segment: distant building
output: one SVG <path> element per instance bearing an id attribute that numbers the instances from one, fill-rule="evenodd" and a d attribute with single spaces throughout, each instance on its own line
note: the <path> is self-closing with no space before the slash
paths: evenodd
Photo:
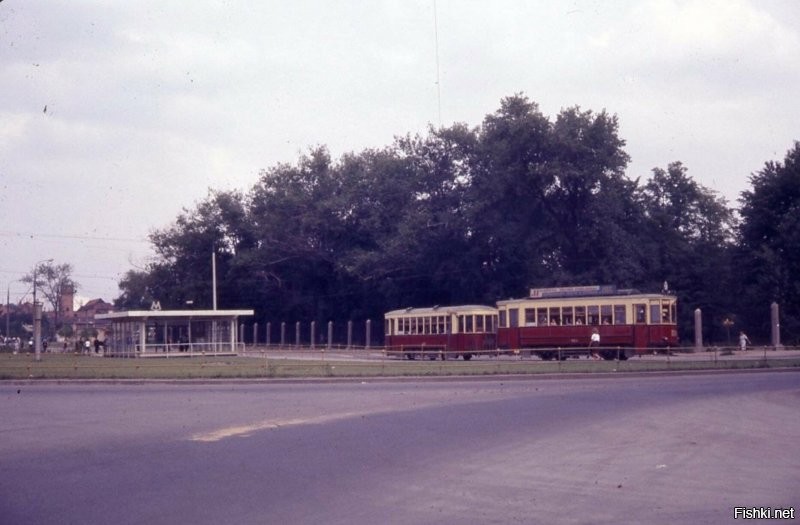
<path id="1" fill-rule="evenodd" d="M 61 298 L 59 306 L 59 325 L 72 326 L 75 336 L 80 336 L 85 329 L 92 333 L 96 329 L 99 340 L 103 340 L 110 325 L 110 321 L 94 319 L 96 315 L 108 314 L 115 311 L 114 305 L 105 301 L 101 298 L 92 299 L 78 309 L 74 311 L 74 290 L 69 289 L 65 292 Z M 22 318 L 23 328 L 29 332 L 28 325 L 32 326 L 33 306 L 31 302 L 17 304 L 0 304 L 0 320 L 4 319 L 6 315 Z M 54 323 L 55 313 L 51 310 L 44 310 L 43 315 L 50 325 L 50 330 L 55 330 Z M 4 332 L 4 327 L 0 332 Z"/>
<path id="2" fill-rule="evenodd" d="M 74 310 L 74 298 L 75 292 L 74 288 L 65 288 L 60 297 L 59 311 L 60 313 L 59 317 L 62 322 L 66 324 L 71 323 L 75 313 Z"/>
<path id="3" fill-rule="evenodd" d="M 72 314 L 71 319 L 74 329 L 76 335 L 80 335 L 83 330 L 97 330 L 99 339 L 104 340 L 106 332 L 110 325 L 109 321 L 102 319 L 95 319 L 96 315 L 108 314 L 114 312 L 114 306 L 100 298 L 96 298 L 89 301 Z"/>

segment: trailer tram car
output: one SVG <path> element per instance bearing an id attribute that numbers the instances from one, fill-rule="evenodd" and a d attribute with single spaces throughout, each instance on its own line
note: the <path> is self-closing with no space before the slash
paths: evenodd
<path id="1" fill-rule="evenodd" d="M 424 358 L 434 359 L 439 358 L 443 359 L 460 357 L 469 361 L 476 352 L 496 349 L 497 309 L 491 306 L 473 305 L 454 306 L 425 308 L 410 308 L 385 312 L 385 342 L 387 354 L 409 359 Z"/>
<path id="2" fill-rule="evenodd" d="M 529 298 L 497 301 L 498 313 L 497 345 L 501 351 L 518 351 L 548 360 L 560 355 L 588 353 L 592 333 L 596 331 L 600 337 L 597 353 L 605 359 L 624 358 L 678 345 L 676 297 L 667 293 L 641 293 L 635 290 L 618 289 L 614 286 L 582 286 L 572 287 L 531 289 Z M 562 354 L 558 349 L 566 349 Z"/>

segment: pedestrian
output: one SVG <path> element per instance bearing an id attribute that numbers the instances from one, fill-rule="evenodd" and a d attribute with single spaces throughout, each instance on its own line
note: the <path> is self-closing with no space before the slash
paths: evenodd
<path id="1" fill-rule="evenodd" d="M 598 348 L 600 344 L 600 338 L 599 331 L 595 328 L 593 328 L 591 336 L 589 345 L 590 357 L 594 359 L 600 359 L 598 353 Z"/>
<path id="2" fill-rule="evenodd" d="M 91 353 L 91 349 L 90 351 L 91 345 L 91 344 L 89 340 L 87 338 L 84 343 L 84 353 L 90 355 Z"/>
<path id="3" fill-rule="evenodd" d="M 752 343 L 751 342 L 746 334 L 742 331 L 740 331 L 739 340 L 739 344 L 740 350 L 744 352 L 745 351 L 747 350 L 747 345 Z"/>

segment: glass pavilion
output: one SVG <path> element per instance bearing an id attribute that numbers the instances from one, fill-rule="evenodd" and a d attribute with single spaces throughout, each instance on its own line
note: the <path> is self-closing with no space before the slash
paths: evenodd
<path id="1" fill-rule="evenodd" d="M 237 337 L 237 319 L 242 316 L 253 316 L 254 310 L 144 310 L 142 311 L 123 311 L 96 315 L 95 319 L 110 321 L 111 327 L 105 341 L 105 355 L 115 357 L 154 357 L 208 355 L 236 355 L 241 345 Z"/>

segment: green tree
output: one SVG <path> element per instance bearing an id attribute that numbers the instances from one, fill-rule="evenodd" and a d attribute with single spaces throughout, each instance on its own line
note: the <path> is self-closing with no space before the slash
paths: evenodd
<path id="1" fill-rule="evenodd" d="M 544 201 L 549 229 L 552 233 L 555 247 L 553 271 L 562 281 L 587 284 L 600 282 L 629 283 L 639 277 L 630 267 L 630 262 L 635 262 L 637 254 L 636 225 L 640 222 L 635 205 L 635 185 L 625 178 L 624 171 L 629 159 L 623 149 L 625 142 L 618 136 L 618 119 L 604 111 L 596 113 L 575 107 L 562 110 L 553 124 L 551 146 L 552 155 L 545 168 L 550 174 Z"/>
<path id="2" fill-rule="evenodd" d="M 246 206 L 243 195 L 236 191 L 228 192 L 210 191 L 208 197 L 193 210 L 184 210 L 170 227 L 154 232 L 149 236 L 158 258 L 145 270 L 151 278 L 147 279 L 135 272 L 127 274 L 121 285 L 123 292 L 122 301 L 143 304 L 157 299 L 164 308 L 183 308 L 189 300 L 196 306 L 212 307 L 212 254 L 216 254 L 218 282 L 222 283 L 229 278 L 231 263 L 237 254 L 251 249 L 255 243 L 250 232 Z M 236 307 L 241 305 L 240 299 L 229 286 L 220 285 L 219 307 Z"/>
<path id="3" fill-rule="evenodd" d="M 61 306 L 62 298 L 65 294 L 74 292 L 78 287 L 78 283 L 72 278 L 73 268 L 69 263 L 58 264 L 51 261 L 39 262 L 35 268 L 21 279 L 22 281 L 36 286 L 37 291 L 42 294 L 50 305 L 53 313 L 53 326 L 57 331 L 61 326 Z"/>
<path id="4" fill-rule="evenodd" d="M 487 115 L 478 131 L 478 144 L 472 157 L 468 201 L 469 231 L 479 258 L 487 295 L 496 298 L 518 294 L 534 282 L 538 282 L 548 274 L 553 245 L 545 242 L 550 236 L 544 204 L 548 189 L 553 183 L 553 172 L 547 168 L 550 157 L 551 124 L 536 104 L 520 93 L 503 99 L 499 108 L 494 114 Z"/>
<path id="5" fill-rule="evenodd" d="M 480 146 L 474 159 L 470 195 L 472 227 L 477 241 L 484 249 L 483 263 L 493 287 L 493 297 L 519 294 L 531 285 L 594 283 L 600 281 L 628 282 L 636 277 L 627 257 L 635 256 L 636 225 L 641 219 L 635 200 L 635 185 L 623 177 L 629 156 L 623 150 L 624 142 L 618 135 L 618 122 L 615 116 L 572 108 L 561 111 L 553 123 L 541 112 L 537 105 L 521 94 L 503 100 L 497 112 L 486 117 L 479 131 Z"/>
<path id="6" fill-rule="evenodd" d="M 704 313 L 706 338 L 719 339 L 724 331 L 720 323 L 730 312 L 732 297 L 730 293 L 731 271 L 730 259 L 735 225 L 734 215 L 724 199 L 691 178 L 686 167 L 680 162 L 672 162 L 666 169 L 654 168 L 650 179 L 642 189 L 643 206 L 649 222 L 642 239 L 643 251 L 650 254 L 648 262 L 649 287 L 654 287 L 661 281 L 667 281 L 672 289 L 680 295 L 679 325 L 683 328 L 682 337 L 689 337 L 689 330 L 693 325 L 693 310 L 700 307 Z"/>
<path id="7" fill-rule="evenodd" d="M 737 266 L 740 284 L 736 292 L 741 296 L 740 306 L 744 326 L 764 338 L 768 338 L 770 304 L 775 301 L 780 305 L 782 314 L 781 326 L 785 341 L 797 344 L 800 340 L 800 263 L 800 142 L 795 142 L 793 148 L 788 151 L 783 162 L 767 162 L 762 170 L 752 175 L 750 179 L 752 189 L 742 192 L 740 199 L 741 225 L 739 229 L 739 250 L 737 256 Z"/>

